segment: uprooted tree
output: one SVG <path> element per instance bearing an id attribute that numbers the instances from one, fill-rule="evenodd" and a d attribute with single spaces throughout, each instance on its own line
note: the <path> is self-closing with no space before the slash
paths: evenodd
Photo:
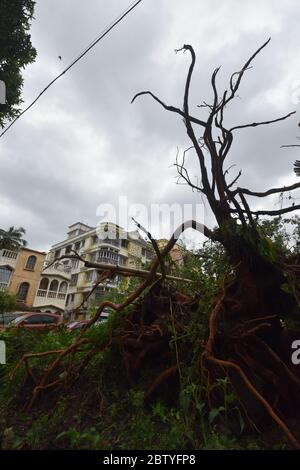
<path id="1" fill-rule="evenodd" d="M 150 344 L 138 349 L 142 338 L 157 335 L 162 342 L 163 333 L 157 321 L 148 322 L 144 314 L 137 320 L 136 303 L 134 308 L 135 316 L 131 317 L 124 336 L 112 337 L 106 343 L 91 346 L 84 333 L 99 317 L 105 306 L 120 311 L 137 299 L 149 287 L 153 290 L 165 283 L 167 278 L 164 259 L 176 242 L 179 235 L 189 226 L 201 232 L 208 238 L 221 244 L 228 255 L 233 275 L 224 285 L 210 314 L 208 339 L 199 359 L 199 372 L 208 385 L 208 405 L 217 399 L 209 386 L 218 378 L 226 376 L 239 396 L 247 417 L 251 423 L 259 412 L 276 422 L 295 447 L 300 448 L 299 443 L 287 425 L 288 417 L 296 415 L 300 398 L 300 381 L 289 359 L 285 355 L 281 343 L 284 318 L 300 315 L 297 300 L 297 278 L 299 270 L 297 255 L 289 259 L 260 231 L 259 216 L 276 216 L 300 209 L 300 204 L 278 210 L 252 210 L 248 198 L 262 198 L 300 188 L 300 183 L 259 192 L 236 186 L 241 172 L 232 181 L 228 181 L 228 173 L 223 167 L 232 145 L 235 133 L 253 127 L 281 122 L 293 114 L 266 121 L 239 125 L 229 128 L 225 124 L 225 109 L 237 95 L 242 79 L 256 57 L 269 42 L 268 39 L 247 61 L 240 71 L 233 73 L 230 79 L 229 88 L 220 94 L 216 82 L 219 67 L 212 73 L 211 82 L 213 97 L 212 103 L 203 105 L 208 111 L 208 118 L 203 120 L 191 114 L 189 103 L 190 86 L 196 60 L 195 52 L 190 45 L 184 45 L 181 50 L 190 54 L 191 60 L 187 75 L 182 109 L 167 105 L 150 91 L 142 91 L 132 99 L 148 94 L 166 110 L 179 115 L 183 122 L 199 163 L 201 184 L 196 185 L 192 182 L 185 163 L 188 150 L 184 152 L 181 162 L 177 157 L 176 166 L 179 176 L 191 187 L 205 196 L 217 222 L 217 228 L 210 229 L 197 221 L 188 221 L 177 229 L 165 247 L 160 251 L 151 234 L 147 233 L 156 254 L 148 272 L 124 267 L 102 265 L 88 261 L 76 253 L 65 257 L 78 258 L 87 266 L 98 269 L 99 275 L 97 285 L 117 273 L 127 276 L 137 276 L 144 279 L 140 286 L 121 304 L 115 304 L 107 300 L 103 301 L 89 324 L 69 348 L 40 354 L 45 356 L 54 355 L 45 373 L 37 379 L 30 365 L 31 355 L 24 356 L 23 360 L 34 383 L 33 391 L 27 407 L 31 407 L 39 394 L 46 389 L 64 386 L 80 373 L 96 351 L 102 350 L 115 342 L 134 348 L 135 358 L 139 365 L 152 348 Z M 67 374 L 62 377 L 60 366 L 67 355 L 74 358 L 76 352 L 86 350 L 86 356 L 75 366 L 68 365 Z M 162 372 L 149 389 L 149 394 L 157 385 L 176 372 L 178 363 Z M 288 279 L 292 279 L 294 291 L 282 288 Z M 141 328 L 136 332 L 129 327 L 139 322 Z M 153 342 L 153 355 L 156 350 Z"/>
<path id="2" fill-rule="evenodd" d="M 236 186 L 241 172 L 231 181 L 227 181 L 227 172 L 224 168 L 224 163 L 230 151 L 236 131 L 258 126 L 272 124 L 286 119 L 294 113 L 266 121 L 239 125 L 227 128 L 224 122 L 225 109 L 236 96 L 244 75 L 254 59 L 269 42 L 269 38 L 249 59 L 240 71 L 233 73 L 230 79 L 229 88 L 220 95 L 216 83 L 219 67 L 212 74 L 211 83 L 213 94 L 213 102 L 202 104 L 209 112 L 208 120 L 203 120 L 191 115 L 189 104 L 189 92 L 196 59 L 195 53 L 191 45 L 185 45 L 181 50 L 190 52 L 191 60 L 185 85 L 183 109 L 167 105 L 149 91 L 138 93 L 134 98 L 148 94 L 165 109 L 182 117 L 189 137 L 198 159 L 201 176 L 201 185 L 196 185 L 192 182 L 185 164 L 186 150 L 180 163 L 177 158 L 176 165 L 179 175 L 189 186 L 205 195 L 219 227 L 213 231 L 206 227 L 201 227 L 205 236 L 222 244 L 228 254 L 236 275 L 235 283 L 226 286 L 211 315 L 209 340 L 202 356 L 201 366 L 206 370 L 208 380 L 212 380 L 217 375 L 225 371 L 238 388 L 242 382 L 274 419 L 289 435 L 294 444 L 298 445 L 281 419 L 288 407 L 288 397 L 287 390 L 297 390 L 292 407 L 294 412 L 297 407 L 300 382 L 282 359 L 279 341 L 281 326 L 279 319 L 291 315 L 292 311 L 299 313 L 298 307 L 294 297 L 282 289 L 287 276 L 298 271 L 298 267 L 291 264 L 259 231 L 258 216 L 276 216 L 297 210 L 300 206 L 295 205 L 277 210 L 252 210 L 247 200 L 248 196 L 260 198 L 293 190 L 300 187 L 300 183 L 259 192 Z M 258 377 L 270 386 L 261 387 L 262 393 L 253 385 L 258 382 Z M 274 405 L 280 412 L 275 413 Z"/>

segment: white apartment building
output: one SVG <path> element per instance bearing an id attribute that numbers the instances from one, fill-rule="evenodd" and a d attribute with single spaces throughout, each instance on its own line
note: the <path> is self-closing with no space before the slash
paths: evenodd
<path id="1" fill-rule="evenodd" d="M 75 252 L 88 261 L 127 266 L 141 266 L 152 259 L 153 253 L 151 245 L 142 238 L 137 231 L 126 232 L 120 227 L 111 223 L 103 223 L 97 228 L 78 222 L 69 226 L 66 239 L 52 246 L 46 258 L 46 266 L 61 256 Z M 47 268 L 42 272 L 41 279 L 34 306 L 38 307 L 43 310 L 50 309 L 51 312 L 55 307 L 64 308 L 66 312 L 71 313 L 76 309 L 81 306 L 80 310 L 85 311 L 91 305 L 101 300 L 106 291 L 110 290 L 116 286 L 120 280 L 119 278 L 98 286 L 91 296 L 87 298 L 97 278 L 97 270 L 92 268 L 86 268 L 82 261 L 74 259 L 64 259 Z"/>

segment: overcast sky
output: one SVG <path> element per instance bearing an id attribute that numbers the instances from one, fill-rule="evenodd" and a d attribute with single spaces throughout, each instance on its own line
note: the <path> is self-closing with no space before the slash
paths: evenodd
<path id="1" fill-rule="evenodd" d="M 254 62 L 254 67 L 247 72 L 238 97 L 227 111 L 226 124 L 238 124 L 275 118 L 294 110 L 298 113 L 288 120 L 271 126 L 237 131 L 227 167 L 233 164 L 232 177 L 243 167 L 240 185 L 259 190 L 295 181 L 293 162 L 299 155 L 298 149 L 281 149 L 279 145 L 297 142 L 299 115 L 300 79 L 299 0 L 155 0 L 144 0 L 135 10 L 42 97 L 35 107 L 22 117 L 0 141 L 0 226 L 6 228 L 11 225 L 25 227 L 29 244 L 32 248 L 45 250 L 65 237 L 67 226 L 78 221 L 94 225 L 100 220 L 96 215 L 98 205 L 108 203 L 117 205 L 118 196 L 127 196 L 129 204 L 172 203 L 201 203 L 201 198 L 187 187 L 176 185 L 174 163 L 177 149 L 183 150 L 190 145 L 179 116 L 165 111 L 147 95 L 131 105 L 130 101 L 136 92 L 150 89 L 170 105 L 182 106 L 184 84 L 190 59 L 188 54 L 175 54 L 174 50 L 187 43 L 192 44 L 198 56 L 191 91 L 191 111 L 205 118 L 205 111 L 196 107 L 203 101 L 212 99 L 209 81 L 214 68 L 221 65 L 218 81 L 221 91 L 226 85 L 231 72 L 238 70 L 248 57 L 271 35 L 272 41 Z M 129 4 L 129 0 L 37 0 L 31 40 L 39 53 L 36 62 L 26 68 L 23 97 L 25 107 L 57 73 L 61 71 Z M 211 227 L 214 223 L 206 207 L 204 214 L 206 224 Z M 277 199 L 264 202 L 266 207 L 280 207 Z M 191 164 L 191 176 L 197 175 Z"/>

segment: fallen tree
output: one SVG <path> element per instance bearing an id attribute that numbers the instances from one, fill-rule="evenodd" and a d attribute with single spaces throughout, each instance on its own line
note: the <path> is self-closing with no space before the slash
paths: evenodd
<path id="1" fill-rule="evenodd" d="M 293 316 L 299 317 L 299 308 L 297 300 L 297 281 L 299 270 L 298 257 L 292 261 L 260 229 L 259 220 L 261 216 L 276 216 L 298 210 L 300 205 L 294 205 L 277 210 L 252 210 L 247 197 L 263 198 L 300 188 L 300 183 L 259 192 L 236 186 L 241 173 L 228 182 L 228 171 L 223 167 L 232 145 L 235 133 L 248 128 L 277 123 L 290 117 L 293 113 L 278 118 L 226 128 L 224 121 L 225 109 L 236 96 L 243 78 L 255 58 L 268 45 L 269 39 L 249 58 L 240 71 L 233 73 L 230 79 L 229 88 L 220 94 L 217 88 L 216 80 L 219 69 L 215 70 L 211 78 L 213 101 L 202 105 L 209 112 L 206 120 L 190 115 L 189 94 L 196 58 L 193 48 L 186 44 L 181 50 L 190 54 L 191 58 L 184 91 L 183 109 L 167 105 L 150 91 L 144 91 L 137 94 L 132 101 L 143 95 L 149 95 L 165 109 L 182 117 L 192 145 L 175 164 L 180 178 L 193 189 L 205 196 L 217 222 L 217 228 L 210 229 L 197 221 L 187 221 L 177 229 L 165 247 L 160 251 L 154 238 L 143 228 L 152 243 L 156 256 L 148 272 L 117 267 L 100 266 L 83 260 L 86 266 L 95 267 L 99 272 L 98 284 L 117 273 L 125 276 L 134 275 L 145 279 L 121 304 L 105 300 L 99 306 L 96 313 L 70 347 L 42 353 L 54 357 L 45 370 L 37 376 L 29 363 L 39 355 L 26 354 L 18 365 L 25 364 L 28 376 L 33 384 L 32 392 L 25 406 L 29 411 L 42 391 L 70 386 L 75 382 L 94 355 L 116 344 L 122 345 L 124 352 L 124 364 L 128 381 L 133 381 L 134 374 L 146 357 L 156 358 L 157 353 L 167 355 L 170 338 L 159 315 L 166 309 L 156 309 L 153 315 L 144 315 L 143 305 L 133 307 L 126 326 L 101 344 L 94 343 L 86 337 L 86 331 L 96 322 L 104 308 L 122 311 L 148 292 L 141 302 L 155 302 L 159 299 L 167 297 L 169 315 L 173 312 L 175 305 L 192 305 L 193 299 L 178 299 L 178 293 L 170 290 L 164 260 L 184 230 L 191 227 L 203 233 L 207 238 L 220 244 L 228 256 L 232 274 L 225 282 L 210 315 L 208 340 L 199 354 L 199 374 L 207 385 L 207 407 L 213 407 L 221 398 L 213 392 L 213 384 L 220 378 L 227 378 L 240 399 L 242 409 L 250 424 L 255 430 L 258 423 L 269 418 L 281 429 L 295 448 L 300 448 L 299 442 L 287 424 L 289 418 L 297 416 L 299 405 L 300 380 L 284 352 L 281 341 L 284 329 L 283 320 Z M 175 361 L 165 361 L 165 367 L 148 388 L 145 398 L 149 398 L 162 383 L 180 372 L 180 361 L 175 353 Z M 190 148 L 194 151 L 199 164 L 201 184 L 196 185 L 192 182 L 186 167 L 186 156 Z M 293 292 L 284 290 L 283 285 L 291 278 L 296 279 Z M 181 322 L 173 317 L 175 334 L 181 331 Z M 76 355 L 83 352 L 81 359 L 76 361 Z"/>

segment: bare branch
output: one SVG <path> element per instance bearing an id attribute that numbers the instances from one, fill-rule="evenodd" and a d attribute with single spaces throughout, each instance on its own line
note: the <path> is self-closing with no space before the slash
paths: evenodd
<path id="1" fill-rule="evenodd" d="M 183 152 L 182 164 L 178 163 L 178 156 L 179 150 L 177 149 L 176 159 L 175 164 L 172 165 L 176 167 L 179 176 L 178 180 L 178 182 L 181 177 L 194 191 L 194 189 L 199 192 L 204 192 L 202 188 L 197 185 L 193 184 L 191 180 L 188 171 L 185 166 L 185 159 L 186 155 L 189 150 L 194 149 L 194 146 L 192 146 L 188 148 Z"/>
<path id="2" fill-rule="evenodd" d="M 203 187 L 203 191 L 208 199 L 211 207 L 215 213 L 216 207 L 216 200 L 208 179 L 207 170 L 203 153 L 199 145 L 198 140 L 195 135 L 191 122 L 189 111 L 189 92 L 191 80 L 195 64 L 196 58 L 194 50 L 191 45 L 184 45 L 182 49 L 190 51 L 191 57 L 191 63 L 187 75 L 184 96 L 184 105 L 183 105 L 185 121 L 187 130 L 187 133 L 191 140 L 197 153 L 198 159 L 200 164 L 202 180 Z M 206 122 L 205 129 L 206 133 L 208 125 Z"/>
<path id="3" fill-rule="evenodd" d="M 110 271 L 111 275 L 116 274 L 120 274 L 120 275 L 136 277 L 145 278 L 149 275 L 150 271 L 136 268 L 128 267 L 121 265 L 116 265 L 105 263 L 101 263 L 88 261 L 80 258 L 86 268 L 93 268 L 99 271 L 103 271 L 105 272 Z M 73 255 L 62 255 L 61 257 L 57 258 L 50 264 L 45 269 L 46 269 L 54 264 L 58 261 L 64 259 L 79 259 Z M 180 280 L 184 282 L 191 282 L 190 280 L 183 278 L 175 277 L 177 276 L 166 275 L 167 280 Z M 162 276 L 161 273 L 157 273 L 154 275 L 158 278 Z M 210 229 L 206 229 L 208 234 L 210 233 Z"/>
<path id="4" fill-rule="evenodd" d="M 295 111 L 293 111 L 282 117 L 276 119 L 265 121 L 259 122 L 255 122 L 248 124 L 235 126 L 230 129 L 229 132 L 231 132 L 235 130 L 240 129 L 252 127 L 256 127 L 262 125 L 266 125 L 274 123 L 285 120 L 297 112 Z"/>
<path id="5" fill-rule="evenodd" d="M 264 192 L 258 192 L 252 191 L 246 188 L 238 188 L 232 192 L 232 194 L 241 193 L 257 197 L 265 197 L 273 194 L 280 193 L 293 190 L 299 188 L 300 188 L 300 183 L 295 183 L 289 186 L 285 186 L 277 188 L 273 188 L 268 190 Z"/>
<path id="6" fill-rule="evenodd" d="M 214 71 L 211 78 L 211 84 L 213 89 L 214 97 L 214 101 L 212 107 L 212 111 L 215 112 L 213 111 L 217 108 L 218 102 L 218 93 L 216 83 L 216 77 L 220 69 L 220 67 L 217 67 Z"/>
<path id="7" fill-rule="evenodd" d="M 151 242 L 157 256 L 157 257 L 159 260 L 161 268 L 162 278 L 163 280 L 166 276 L 166 271 L 164 261 L 161 255 L 161 253 L 158 245 L 156 240 L 153 238 L 152 234 L 148 231 L 138 222 L 132 217 L 132 219 L 134 222 L 138 227 L 138 228 L 144 232 Z"/>
<path id="8" fill-rule="evenodd" d="M 264 210 L 252 211 L 251 209 L 251 214 L 257 216 L 265 215 L 268 216 L 277 216 L 286 213 L 295 211 L 300 209 L 300 205 L 293 205 L 288 207 L 277 210 Z M 232 214 L 238 212 L 234 209 L 231 209 Z M 243 211 L 244 213 L 247 211 Z"/>
<path id="9" fill-rule="evenodd" d="M 292 205 L 294 206 L 289 206 L 289 207 L 277 210 L 269 211 L 264 210 L 258 211 L 252 211 L 252 214 L 255 215 L 265 215 L 274 216 L 279 215 L 297 210 L 299 210 L 300 209 L 300 205 Z"/>
<path id="10" fill-rule="evenodd" d="M 242 170 L 240 170 L 238 174 L 234 180 L 228 185 L 227 186 L 227 190 L 235 184 L 238 179 L 239 179 L 242 174 Z"/>
<path id="11" fill-rule="evenodd" d="M 85 259 L 80 256 L 76 251 L 75 253 L 77 254 L 71 255 L 63 255 L 54 259 L 51 263 L 43 268 L 42 272 L 43 272 L 47 269 L 54 265 L 56 263 L 64 259 L 72 259 L 79 260 L 85 263 Z M 70 250 L 73 251 L 75 250 Z"/>
<path id="12" fill-rule="evenodd" d="M 73 314 L 74 314 L 80 310 L 83 306 L 84 304 L 91 296 L 95 291 L 99 285 L 103 283 L 106 279 L 112 278 L 114 275 L 111 271 L 107 270 L 109 271 L 103 271 L 98 277 L 98 278 L 96 282 L 86 297 L 84 297 L 82 301 L 79 305 L 73 312 Z"/>
<path id="13" fill-rule="evenodd" d="M 289 145 L 282 145 L 281 148 L 285 148 L 296 147 L 300 147 L 300 144 L 291 144 Z"/>
<path id="14" fill-rule="evenodd" d="M 257 234 L 257 230 L 256 225 L 253 219 L 252 214 L 246 199 L 243 193 L 241 191 L 239 194 L 245 209 L 247 215 L 252 228 L 255 234 L 256 232 Z"/>
<path id="15" fill-rule="evenodd" d="M 156 101 L 165 109 L 169 111 L 174 112 L 180 115 L 185 118 L 185 113 L 180 109 L 176 107 L 167 105 L 163 102 L 156 96 L 150 91 L 143 91 L 138 93 L 132 98 L 131 103 L 131 104 L 140 96 L 145 95 L 149 95 Z M 206 122 L 205 122 L 191 116 L 189 118 L 192 122 L 201 126 L 204 127 L 206 126 Z"/>
<path id="16" fill-rule="evenodd" d="M 264 44 L 257 49 L 254 53 L 247 61 L 239 72 L 235 72 L 231 77 L 230 82 L 230 88 L 231 92 L 224 102 L 224 99 L 218 108 L 226 106 L 234 97 L 239 87 L 244 74 L 250 67 L 250 65 L 255 58 L 269 43 L 271 39 L 270 37 Z M 236 74 L 238 78 L 234 84 L 233 82 L 233 78 Z"/>

